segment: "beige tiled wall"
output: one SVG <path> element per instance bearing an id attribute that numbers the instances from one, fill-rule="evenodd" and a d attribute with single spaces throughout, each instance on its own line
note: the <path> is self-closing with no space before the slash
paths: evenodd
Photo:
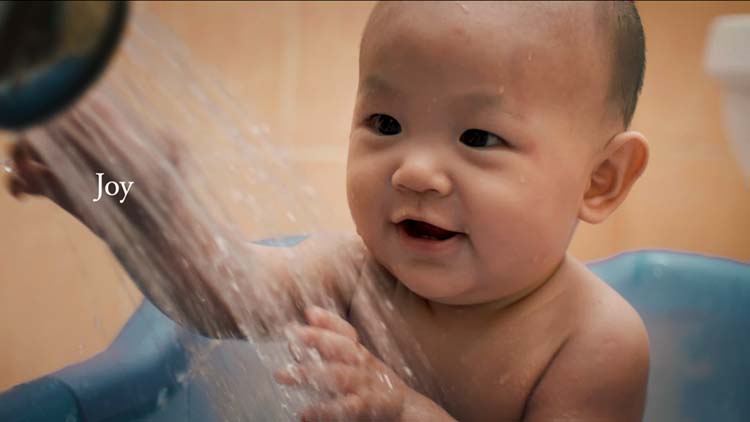
<path id="1" fill-rule="evenodd" d="M 688 250 L 750 260 L 750 188 L 744 183 L 726 144 L 720 118 L 720 93 L 718 85 L 703 74 L 701 61 L 707 28 L 712 17 L 725 13 L 750 13 L 749 3 L 639 3 L 647 35 L 649 63 L 643 95 L 633 126 L 647 135 L 651 142 L 652 154 L 650 167 L 623 207 L 608 222 L 596 227 L 582 226 L 573 243 L 573 252 L 584 259 L 599 258 L 627 249 L 654 247 Z M 296 173 L 317 191 L 319 208 L 326 213 L 320 224 L 327 229 L 351 229 L 344 191 L 345 151 L 356 82 L 357 46 L 371 3 L 226 3 L 155 3 L 139 6 L 149 8 L 191 48 L 196 59 L 213 66 L 229 90 L 253 109 L 257 120 L 268 125 L 271 140 L 289 151 Z M 17 202 L 4 192 L 0 193 L 0 334 L 0 390 L 88 357 L 107 346 L 141 298 L 116 265 L 103 245 L 74 220 L 44 201 L 35 199 Z"/>
<path id="2" fill-rule="evenodd" d="M 750 260 L 750 184 L 744 183 L 722 129 L 720 88 L 718 83 L 703 73 L 704 45 L 711 20 L 720 14 L 750 13 L 750 2 L 644 2 L 638 3 L 646 33 L 647 45 L 647 69 L 644 89 L 633 126 L 647 135 L 651 148 L 651 159 L 645 174 L 621 209 L 602 227 L 583 227 L 574 241 L 574 250 L 583 258 L 605 255 L 624 249 L 648 247 L 681 249 Z"/>

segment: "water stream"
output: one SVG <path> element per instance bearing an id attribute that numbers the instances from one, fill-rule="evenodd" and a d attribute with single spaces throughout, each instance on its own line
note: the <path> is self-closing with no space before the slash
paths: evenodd
<path id="1" fill-rule="evenodd" d="M 315 232 L 321 209 L 314 196 L 261 124 L 255 121 L 246 106 L 231 98 L 215 75 L 191 58 L 189 51 L 144 10 L 136 10 L 118 56 L 103 79 L 71 110 L 42 127 L 34 128 L 21 135 L 56 176 L 57 183 L 47 186 L 50 195 L 102 237 L 134 281 L 162 311 L 217 337 L 252 338 L 252 342 L 238 341 L 221 352 L 233 354 L 231 369 L 209 358 L 218 341 L 193 345 L 191 369 L 178 377 L 183 382 L 199 376 L 209 388 L 219 420 L 278 420 L 293 417 L 306 403 L 321 397 L 319 392 L 278 388 L 269 376 L 269 371 L 292 363 L 283 331 L 258 336 L 266 327 L 252 325 L 259 311 L 276 326 L 298 319 L 293 309 L 304 308 L 308 303 L 291 303 L 269 284 L 256 282 L 270 276 L 264 269 L 264 263 L 245 246 L 250 239 Z M 377 274 L 362 285 L 367 298 L 369 338 L 379 355 L 412 385 L 420 384 L 412 369 L 414 358 L 406 358 L 391 335 L 397 320 L 377 284 Z M 99 188 L 99 179 L 119 194 L 92 201 Z M 341 277 L 361 277 L 363 271 L 340 262 Z M 243 303 L 242 315 L 231 315 L 226 306 L 230 303 Z M 301 286 L 312 282 L 307 274 L 296 274 L 293 281 Z M 315 303 L 334 306 L 334 300 L 315 298 Z M 222 280 L 220 288 L 212 288 L 208 280 Z M 133 182 L 125 199 L 122 190 L 128 182 Z M 167 395 L 158 397 L 161 405 L 168 401 Z M 249 288 L 253 295 L 238 295 Z"/>

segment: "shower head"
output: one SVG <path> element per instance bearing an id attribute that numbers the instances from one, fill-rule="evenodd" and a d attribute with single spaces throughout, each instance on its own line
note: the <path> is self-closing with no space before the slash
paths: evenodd
<path id="1" fill-rule="evenodd" d="M 106 66 L 122 36 L 127 15 L 127 2 L 121 1 L 0 1 L 0 129 L 19 130 L 44 121 L 72 104 L 97 78 Z"/>

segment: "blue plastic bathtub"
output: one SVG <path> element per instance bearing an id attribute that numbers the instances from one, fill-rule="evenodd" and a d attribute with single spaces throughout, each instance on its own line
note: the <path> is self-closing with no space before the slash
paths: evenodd
<path id="1" fill-rule="evenodd" d="M 609 283 L 637 308 L 648 327 L 651 344 L 651 371 L 645 420 L 654 422 L 685 421 L 750 421 L 750 265 L 725 259 L 678 252 L 649 250 L 626 253 L 590 264 L 590 268 Z M 0 421 L 118 422 L 122 421 L 161 422 L 206 422 L 227 419 L 218 415 L 212 406 L 211 391 L 224 376 L 231 378 L 233 367 L 241 367 L 243 377 L 259 384 L 257 390 L 237 392 L 249 396 L 241 401 L 257 409 L 243 410 L 244 420 L 274 420 L 267 409 L 277 406 L 268 376 L 249 343 L 233 341 L 212 341 L 192 334 L 175 325 L 146 300 L 134 314 L 111 346 L 105 351 L 91 359 L 0 394 Z M 210 376 L 188 369 L 198 352 L 203 362 L 211 367 Z M 231 384 L 227 384 L 224 391 L 231 391 Z"/>

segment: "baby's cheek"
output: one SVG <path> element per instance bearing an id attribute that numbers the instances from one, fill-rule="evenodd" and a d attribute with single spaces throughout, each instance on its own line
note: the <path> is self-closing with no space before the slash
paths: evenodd
<path id="1" fill-rule="evenodd" d="M 484 230 L 479 230 L 473 242 L 477 250 L 478 257 L 481 261 L 477 267 L 483 268 L 485 273 L 483 278 L 489 282 L 496 279 L 511 280 L 525 279 L 533 275 L 539 266 L 543 266 L 552 243 L 549 238 L 549 230 L 544 227 L 544 213 L 540 214 L 538 209 L 510 206 L 498 212 L 495 216 L 502 215 L 502 219 L 496 219 L 495 224 L 488 224 Z M 512 290 L 513 286 L 507 285 L 508 289 Z"/>
<path id="2" fill-rule="evenodd" d="M 347 198 L 350 211 L 354 220 L 355 224 L 361 223 L 363 209 L 364 211 L 367 205 L 369 194 L 367 190 L 367 186 L 361 183 L 362 176 L 355 171 L 348 171 L 347 178 Z"/>
<path id="3" fill-rule="evenodd" d="M 350 170 L 348 173 L 347 186 L 347 196 L 349 208 L 357 233 L 368 243 L 371 239 L 378 221 L 378 204 L 383 202 L 378 200 L 379 195 L 374 190 L 372 184 L 366 182 L 370 176 L 363 172 Z"/>

